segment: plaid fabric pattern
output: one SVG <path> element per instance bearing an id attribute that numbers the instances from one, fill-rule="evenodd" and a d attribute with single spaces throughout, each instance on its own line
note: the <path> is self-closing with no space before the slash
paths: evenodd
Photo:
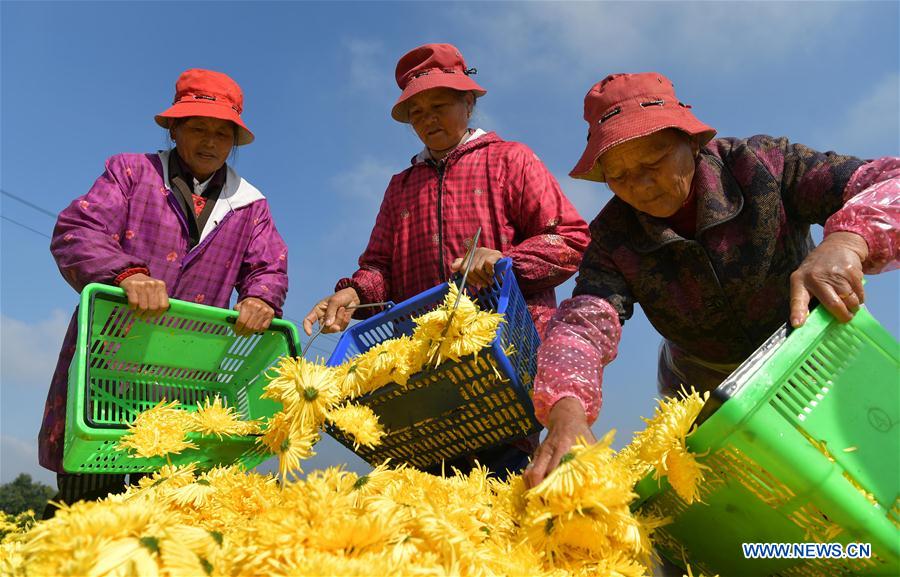
<path id="1" fill-rule="evenodd" d="M 886 168 L 898 159 L 881 159 L 881 169 L 861 168 L 865 161 L 852 157 L 818 152 L 782 138 L 759 136 L 744 140 L 726 138 L 712 141 L 701 150 L 693 183 L 698 205 L 697 233 L 694 240 L 681 237 L 663 220 L 643 214 L 614 197 L 591 224 L 592 241 L 583 259 L 573 299 L 562 304 L 539 352 L 534 399 L 537 416 L 545 423 L 551 406 L 563 396 L 580 398 L 592 423 L 599 412 L 602 368 L 615 357 L 621 331 L 611 329 L 611 321 L 625 323 L 637 302 L 666 342 L 660 362 L 660 385 L 663 392 L 673 391 L 683 383 L 702 389 L 713 389 L 728 373 L 728 369 L 743 361 L 788 318 L 790 277 L 813 247 L 809 225 L 841 222 L 826 229 L 859 231 L 874 248 L 882 244 L 875 233 L 884 227 L 864 224 L 875 209 L 896 227 L 898 203 L 896 172 Z M 841 208 L 850 196 L 866 199 L 866 191 L 893 177 L 892 193 L 878 201 L 868 198 L 868 212 L 854 199 Z M 899 248 L 895 246 L 870 251 L 873 256 Z M 567 352 L 578 349 L 577 359 Z"/>
<path id="2" fill-rule="evenodd" d="M 133 267 L 148 267 L 151 276 L 164 281 L 170 297 L 222 308 L 228 308 L 232 291 L 237 290 L 239 300 L 256 296 L 271 305 L 279 317 L 287 292 L 287 247 L 276 229 L 265 200 L 256 201 L 228 213 L 199 245 L 190 250 L 188 227 L 174 194 L 164 183 L 162 165 L 157 154 L 121 154 L 108 159 L 104 173 L 86 194 L 76 199 L 60 213 L 51 242 L 51 251 L 64 278 L 78 293 L 91 281 L 112 284 L 119 273 Z M 39 457 L 42 465 L 54 471 L 61 471 L 68 368 L 75 350 L 77 322 L 73 314 L 50 386 L 39 441 Z"/>
<path id="3" fill-rule="evenodd" d="M 450 265 L 457 258 L 464 256 L 478 227 L 482 227 L 479 245 L 499 251 L 513 259 L 514 272 L 540 333 L 556 306 L 554 288 L 575 273 L 589 239 L 587 225 L 563 193 L 554 177 L 536 155 L 524 144 L 504 141 L 493 133 L 488 133 L 455 149 L 446 159 L 442 172 L 434 164 L 414 161 L 413 166 L 393 177 L 387 189 L 366 249 L 359 260 L 359 269 L 352 277 L 339 280 L 336 290 L 353 286 L 364 302 L 402 301 L 447 280 L 451 274 Z M 361 310 L 359 316 L 376 312 Z"/>

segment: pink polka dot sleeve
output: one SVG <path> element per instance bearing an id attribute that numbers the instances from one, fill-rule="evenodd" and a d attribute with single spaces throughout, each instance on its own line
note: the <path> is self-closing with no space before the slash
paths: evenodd
<path id="1" fill-rule="evenodd" d="M 853 175 L 844 192 L 845 205 L 827 220 L 824 231 L 826 235 L 839 231 L 853 232 L 863 237 L 868 245 L 869 253 L 863 268 L 866 273 L 877 273 L 898 268 L 900 264 L 900 157 L 885 157 L 861 166 Z"/>
<path id="2" fill-rule="evenodd" d="M 536 415 L 539 421 L 546 425 L 550 410 L 556 402 L 565 397 L 579 398 L 584 407 L 589 424 L 596 420 L 601 404 L 602 368 L 615 359 L 621 334 L 621 326 L 617 312 L 610 303 L 599 297 L 588 295 L 580 295 L 563 302 L 549 323 L 544 340 L 538 352 L 538 367 L 534 387 L 534 403 Z"/>

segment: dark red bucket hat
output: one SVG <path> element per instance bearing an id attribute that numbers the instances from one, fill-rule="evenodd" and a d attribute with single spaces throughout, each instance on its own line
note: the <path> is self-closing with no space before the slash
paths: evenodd
<path id="1" fill-rule="evenodd" d="M 586 95 L 584 103 L 584 118 L 589 124 L 588 143 L 584 153 L 569 175 L 574 178 L 604 182 L 605 178 L 597 162 L 600 156 L 611 148 L 626 141 L 642 137 L 667 128 L 676 128 L 688 134 L 699 138 L 701 146 L 714 137 L 716 130 L 700 122 L 690 110 L 690 106 L 679 101 L 676 97 L 673 84 L 669 79 L 657 72 L 633 74 L 613 74 L 594 85 Z"/>
<path id="2" fill-rule="evenodd" d="M 416 48 L 404 55 L 398 62 L 395 73 L 397 83 L 402 92 L 392 109 L 391 115 L 396 121 L 408 123 L 407 101 L 411 96 L 430 89 L 444 87 L 466 92 L 471 91 L 479 98 L 488 92 L 470 78 L 477 70 L 468 68 L 459 50 L 451 44 L 428 44 Z"/>
<path id="3" fill-rule="evenodd" d="M 198 116 L 216 118 L 231 121 L 236 125 L 238 133 L 237 138 L 237 145 L 249 144 L 254 140 L 254 136 L 240 118 L 243 106 L 243 95 L 240 87 L 235 81 L 225 74 L 213 71 L 200 69 L 189 69 L 182 73 L 177 80 L 174 104 L 163 112 L 155 116 L 156 123 L 163 128 L 169 128 L 172 119 Z"/>

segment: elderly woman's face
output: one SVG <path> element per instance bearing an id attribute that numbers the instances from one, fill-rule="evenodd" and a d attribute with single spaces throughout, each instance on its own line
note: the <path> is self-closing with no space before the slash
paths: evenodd
<path id="1" fill-rule="evenodd" d="M 639 211 L 661 218 L 672 216 L 683 206 L 689 195 L 693 177 L 698 146 L 687 134 L 675 129 L 667 129 L 643 137 L 627 141 L 612 148 L 603 154 L 598 161 L 608 184 L 614 194 Z"/>
<path id="2" fill-rule="evenodd" d="M 461 140 L 467 129 L 471 109 L 474 104 L 474 97 L 469 93 L 464 93 L 448 88 L 435 88 L 418 93 L 409 99 L 408 112 L 410 123 L 426 147 L 433 151 L 443 151 L 455 147 Z"/>
<path id="3" fill-rule="evenodd" d="M 231 121 L 206 117 L 190 117 L 177 123 L 171 132 L 180 156 L 190 169 L 194 177 L 202 181 L 207 179 L 224 165 L 231 150 L 235 143 L 235 126 Z"/>

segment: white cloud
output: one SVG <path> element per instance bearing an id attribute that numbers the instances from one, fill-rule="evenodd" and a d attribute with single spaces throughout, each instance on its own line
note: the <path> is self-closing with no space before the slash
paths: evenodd
<path id="1" fill-rule="evenodd" d="M 68 326 L 70 314 L 56 308 L 48 318 L 31 323 L 0 314 L 0 380 L 4 385 L 11 384 L 21 387 L 47 387 L 56 365 L 60 347 Z"/>
<path id="2" fill-rule="evenodd" d="M 861 156 L 872 157 L 900 154 L 900 92 L 900 76 L 895 72 L 887 74 L 881 81 L 866 90 L 863 97 L 856 103 L 848 107 L 848 112 L 837 128 L 820 140 L 832 147 Z"/>
<path id="3" fill-rule="evenodd" d="M 393 94 L 393 69 L 388 65 L 391 60 L 387 55 L 384 46 L 380 41 L 356 38 L 343 41 L 343 49 L 346 55 L 349 85 L 352 91 L 370 94 Z"/>
<path id="4" fill-rule="evenodd" d="M 483 5 L 468 5 L 460 8 L 460 16 L 477 34 L 480 49 L 472 52 L 493 62 L 490 71 L 492 82 L 515 82 L 523 75 L 539 75 L 559 81 L 583 84 L 585 76 L 597 80 L 607 73 L 673 67 L 687 61 L 700 72 L 708 67 L 709 74 L 744 73 L 748 65 L 764 66 L 772 58 L 795 57 L 815 51 L 816 37 L 810 31 L 831 30 L 837 21 L 846 23 L 845 14 L 853 8 L 838 3 L 744 2 L 536 2 L 523 4 L 494 4 L 499 14 L 491 16 Z"/>
<path id="5" fill-rule="evenodd" d="M 394 165 L 379 160 L 371 156 L 364 156 L 355 164 L 350 164 L 347 169 L 331 178 L 331 184 L 337 195 L 348 201 L 363 201 L 368 206 L 373 206 L 377 209 L 380 204 L 384 192 L 391 178 L 396 171 Z M 358 210 L 360 205 L 356 205 L 353 210 Z"/>
<path id="6" fill-rule="evenodd" d="M 346 170 L 330 178 L 330 185 L 336 195 L 337 204 L 333 199 L 328 201 L 329 210 L 334 216 L 334 223 L 322 240 L 329 246 L 346 247 L 347 239 L 358 239 L 361 231 L 365 231 L 363 245 L 354 247 L 351 252 L 357 257 L 368 240 L 368 232 L 372 229 L 387 186 L 396 170 L 396 163 L 392 165 L 368 155 L 362 157 L 354 164 L 348 164 Z"/>
<path id="7" fill-rule="evenodd" d="M 6 483 L 12 481 L 21 473 L 30 474 L 33 480 L 39 481 L 54 487 L 56 486 L 55 473 L 43 468 L 38 464 L 36 440 L 30 442 L 8 435 L 0 435 L 0 483 Z"/>

